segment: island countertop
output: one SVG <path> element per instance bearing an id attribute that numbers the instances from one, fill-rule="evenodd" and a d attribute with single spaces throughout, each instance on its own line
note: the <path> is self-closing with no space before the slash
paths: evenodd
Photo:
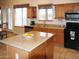
<path id="1" fill-rule="evenodd" d="M 31 31 L 26 33 L 30 33 L 33 34 L 33 37 L 30 39 L 25 38 L 23 35 L 19 35 L 9 38 L 1 40 L 0 41 L 1 42 L 8 45 L 18 48 L 22 49 L 29 52 L 29 51 L 33 51 L 32 50 L 40 45 L 52 37 L 54 34 L 42 32 L 34 31 Z"/>

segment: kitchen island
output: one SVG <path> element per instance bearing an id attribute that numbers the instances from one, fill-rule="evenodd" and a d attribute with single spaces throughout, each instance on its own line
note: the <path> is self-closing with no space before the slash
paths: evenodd
<path id="1" fill-rule="evenodd" d="M 0 40 L 0 42 L 6 44 L 7 48 L 7 51 L 8 59 L 50 59 L 51 58 L 52 59 L 53 53 L 51 47 L 52 49 L 51 45 L 52 47 L 53 38 L 53 34 L 49 33 L 34 31 L 30 31 L 32 32 L 28 32 L 25 34 L 29 33 L 27 34 L 32 34 L 32 37 L 25 37 L 24 35 L 20 35 L 13 37 L 2 40 Z"/>

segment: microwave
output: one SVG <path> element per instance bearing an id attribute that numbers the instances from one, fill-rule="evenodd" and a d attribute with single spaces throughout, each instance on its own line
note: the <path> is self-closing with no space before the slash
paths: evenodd
<path id="1" fill-rule="evenodd" d="M 75 21 L 79 21 L 79 12 L 73 12 L 71 13 L 65 13 L 65 19 L 68 20 Z"/>

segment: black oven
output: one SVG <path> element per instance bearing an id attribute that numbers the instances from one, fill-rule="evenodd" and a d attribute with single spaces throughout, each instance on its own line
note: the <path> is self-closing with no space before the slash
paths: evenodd
<path id="1" fill-rule="evenodd" d="M 67 22 L 66 24 L 66 28 L 64 30 L 64 47 L 74 49 L 79 51 L 79 23 L 77 23 Z"/>

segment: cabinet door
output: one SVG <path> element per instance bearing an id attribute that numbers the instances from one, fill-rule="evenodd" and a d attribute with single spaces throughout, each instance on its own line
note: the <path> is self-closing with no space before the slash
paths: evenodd
<path id="1" fill-rule="evenodd" d="M 7 52 L 7 45 L 2 43 L 0 43 L 0 59 L 9 59 Z"/>
<path id="2" fill-rule="evenodd" d="M 58 30 L 54 28 L 53 29 L 49 29 L 48 32 L 54 34 L 53 38 L 54 42 L 55 42 L 57 38 L 57 34 Z"/>
<path id="3" fill-rule="evenodd" d="M 27 13 L 27 17 L 30 18 L 36 18 L 36 7 L 28 7 Z"/>
<path id="4" fill-rule="evenodd" d="M 8 54 L 9 58 L 7 59 L 28 59 L 28 52 L 25 51 L 11 46 L 8 46 Z"/>
<path id="5" fill-rule="evenodd" d="M 56 37 L 56 43 L 60 45 L 63 45 L 64 47 L 64 29 L 58 29 L 57 36 L 56 35 L 57 39 Z"/>
<path id="6" fill-rule="evenodd" d="M 74 3 L 70 4 L 61 4 L 55 5 L 56 9 L 55 16 L 55 18 L 60 19 L 64 19 L 66 17 L 64 17 L 66 12 L 68 12 L 79 11 L 79 3 Z"/>
<path id="7" fill-rule="evenodd" d="M 46 59 L 52 59 L 53 57 L 53 49 L 54 45 L 53 38 L 50 38 L 47 42 L 46 53 Z"/>
<path id="8" fill-rule="evenodd" d="M 9 59 L 16 59 L 16 49 L 15 48 L 11 46 L 7 46 L 8 50 L 8 53 Z"/>
<path id="9" fill-rule="evenodd" d="M 73 6 L 72 4 L 65 4 L 64 9 L 65 7 L 65 14 L 66 12 L 70 12 L 74 11 Z"/>
<path id="10" fill-rule="evenodd" d="M 56 10 L 55 14 L 55 18 L 59 19 L 63 19 L 65 14 L 65 9 L 64 5 L 56 5 L 56 9 L 54 10 Z"/>
<path id="11" fill-rule="evenodd" d="M 41 32 L 47 32 L 48 34 L 49 30 L 48 28 L 47 28 L 41 28 Z"/>
<path id="12" fill-rule="evenodd" d="M 29 57 L 29 53 L 26 51 L 16 48 L 16 59 L 29 59 L 28 55 Z"/>
<path id="13" fill-rule="evenodd" d="M 74 4 L 73 7 L 74 7 L 74 11 L 79 11 L 79 4 Z"/>
<path id="14" fill-rule="evenodd" d="M 36 7 L 33 7 L 33 17 L 31 18 L 36 18 L 37 17 L 36 14 L 37 16 L 37 11 Z"/>
<path id="15" fill-rule="evenodd" d="M 32 30 L 37 31 L 41 31 L 41 28 L 39 27 L 34 27 L 34 29 Z"/>
<path id="16" fill-rule="evenodd" d="M 34 49 L 29 53 L 29 59 L 46 59 L 46 49 L 47 45 L 45 41 L 44 43 L 43 43 Z"/>
<path id="17" fill-rule="evenodd" d="M 32 8 L 30 7 L 28 7 L 27 12 L 27 16 L 28 18 L 32 18 Z"/>

